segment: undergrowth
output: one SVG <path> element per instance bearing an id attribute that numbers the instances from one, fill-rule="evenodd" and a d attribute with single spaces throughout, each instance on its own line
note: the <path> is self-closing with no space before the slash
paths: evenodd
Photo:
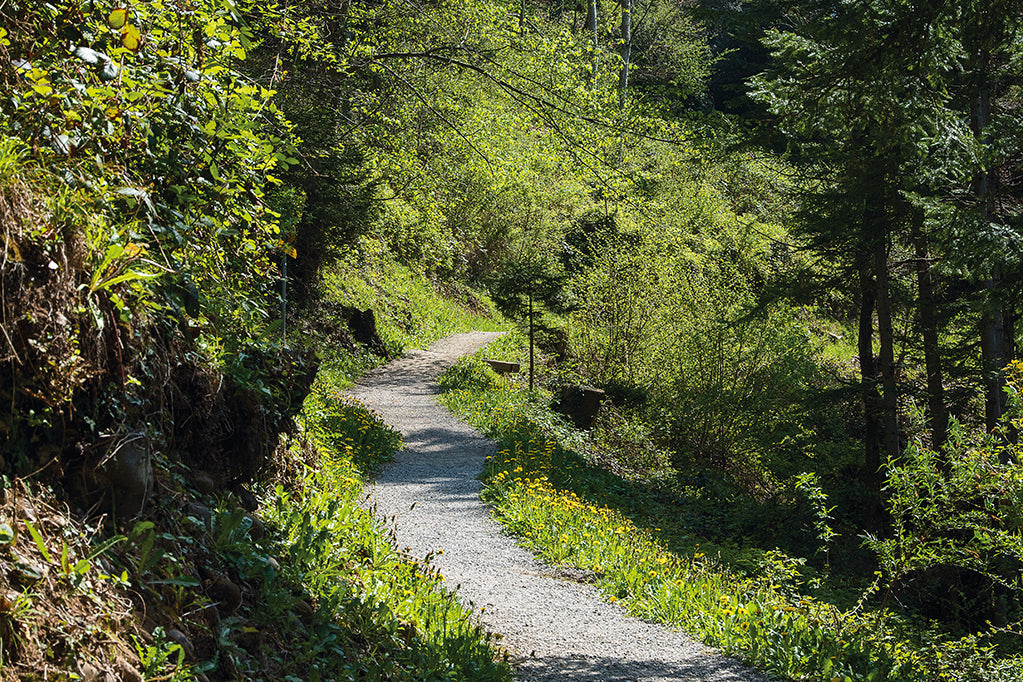
<path id="1" fill-rule="evenodd" d="M 380 359 L 361 349 L 328 353 L 292 430 L 269 459 L 253 491 L 215 484 L 206 473 L 192 470 L 163 449 L 152 449 L 158 491 L 139 518 L 126 520 L 68 508 L 64 493 L 24 479 L 0 478 L 0 679 L 89 679 L 106 674 L 112 679 L 207 680 L 509 680 L 510 668 L 493 638 L 444 586 L 429 557 L 411 557 L 395 551 L 390 534 L 359 504 L 365 479 L 400 448 L 400 436 L 363 407 L 339 393 L 354 375 Z M 407 277 L 394 286 L 405 286 L 415 304 L 406 343 L 421 345 L 446 334 L 475 327 L 463 296 L 447 302 L 427 279 L 385 263 Z"/>
<path id="2" fill-rule="evenodd" d="M 479 357 L 462 360 L 442 380 L 446 404 L 499 442 L 499 449 L 484 471 L 484 498 L 494 505 L 497 519 L 547 561 L 593 571 L 608 601 L 621 601 L 633 614 L 680 626 L 692 635 L 771 674 L 787 679 L 847 682 L 893 680 L 1018 680 L 1021 663 L 1018 658 L 1000 658 L 990 639 L 982 635 L 953 638 L 940 635 L 926 623 L 869 606 L 865 599 L 848 610 L 811 595 L 802 583 L 801 560 L 773 550 L 756 552 L 757 571 L 736 572 L 727 548 L 713 545 L 694 535 L 676 506 L 653 488 L 628 481 L 592 464 L 577 452 L 582 437 L 542 405 L 544 392 L 530 393 L 515 382 L 493 374 Z"/>
<path id="3" fill-rule="evenodd" d="M 105 674 L 121 679 L 184 680 L 324 680 L 509 681 L 510 666 L 476 616 L 443 588 L 442 578 L 428 557 L 412 557 L 396 551 L 389 533 L 361 503 L 365 472 L 375 470 L 400 447 L 400 436 L 360 404 L 339 394 L 342 376 L 331 367 L 324 368 L 301 414 L 302 426 L 274 456 L 275 483 L 259 494 L 259 513 L 245 511 L 243 498 L 233 490 L 198 491 L 194 474 L 159 456 L 163 494 L 147 515 L 116 527 L 107 516 L 80 522 L 53 492 L 23 480 L 5 481 L 0 494 L 0 679 L 94 679 Z"/>

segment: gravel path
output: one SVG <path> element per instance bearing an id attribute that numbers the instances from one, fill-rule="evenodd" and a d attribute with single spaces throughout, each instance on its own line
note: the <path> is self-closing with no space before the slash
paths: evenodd
<path id="1" fill-rule="evenodd" d="M 436 378 L 460 356 L 475 351 L 496 337 L 496 333 L 474 332 L 445 338 L 424 351 L 415 351 L 373 372 L 349 391 L 403 434 L 406 447 L 371 485 L 369 504 L 375 504 L 379 516 L 394 524 L 398 546 L 419 557 L 441 550 L 433 559 L 448 583 L 464 599 L 483 609 L 483 619 L 489 628 L 501 635 L 522 680 L 553 681 L 563 680 L 660 682 L 669 680 L 764 681 L 764 677 L 669 628 L 630 617 L 621 607 L 605 602 L 593 586 L 580 582 L 573 573 L 545 566 L 503 533 L 478 497 L 483 459 L 494 452 L 494 444 L 438 404 Z"/>

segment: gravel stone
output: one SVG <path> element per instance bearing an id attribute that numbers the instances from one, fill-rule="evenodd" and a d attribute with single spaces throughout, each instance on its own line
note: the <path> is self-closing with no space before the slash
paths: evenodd
<path id="1" fill-rule="evenodd" d="M 476 351 L 495 338 L 498 333 L 472 332 L 442 339 L 426 350 L 413 351 L 369 374 L 349 391 L 403 434 L 405 447 L 368 487 L 367 505 L 394 530 L 397 546 L 418 558 L 434 552 L 433 563 L 464 602 L 472 606 L 509 651 L 520 680 L 552 682 L 562 680 L 660 682 L 683 680 L 766 682 L 767 678 L 712 650 L 676 630 L 629 616 L 623 608 L 602 598 L 586 572 L 546 566 L 502 532 L 479 497 L 481 485 L 477 479 L 487 456 L 495 452 L 495 445 L 437 403 L 437 377 L 461 356 Z"/>

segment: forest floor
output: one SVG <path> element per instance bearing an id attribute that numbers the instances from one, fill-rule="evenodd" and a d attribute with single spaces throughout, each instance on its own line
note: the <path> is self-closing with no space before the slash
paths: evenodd
<path id="1" fill-rule="evenodd" d="M 766 678 L 669 627 L 648 623 L 628 615 L 619 605 L 607 602 L 592 584 L 596 577 L 583 571 L 545 565 L 503 532 L 479 497 L 481 483 L 477 480 L 487 456 L 494 454 L 495 445 L 437 403 L 438 376 L 461 356 L 484 347 L 498 333 L 474 332 L 444 338 L 426 350 L 413 351 L 366 376 L 349 392 L 403 434 L 405 447 L 369 486 L 367 502 L 393 529 L 398 547 L 417 557 L 432 555 L 433 564 L 442 572 L 449 587 L 479 612 L 486 626 L 500 635 L 521 680 L 538 681 L 568 680 L 658 682 L 671 680 L 762 681 Z"/>

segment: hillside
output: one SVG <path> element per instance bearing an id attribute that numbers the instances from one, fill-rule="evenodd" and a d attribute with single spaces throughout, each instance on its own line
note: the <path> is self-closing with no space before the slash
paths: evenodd
<path id="1" fill-rule="evenodd" d="M 92 677 L 250 679 L 413 678 L 424 669 L 445 679 L 506 679 L 510 672 L 486 632 L 438 588 L 432 570 L 395 553 L 355 503 L 367 478 L 399 445 L 394 431 L 340 393 L 369 368 L 459 330 L 518 329 L 496 350 L 524 370 L 501 379 L 471 360 L 443 378 L 451 404 L 512 449 L 484 473 L 496 515 L 555 563 L 583 551 L 529 511 L 572 503 L 657 546 L 656 564 L 623 562 L 605 573 L 607 597 L 673 623 L 784 678 L 1013 680 L 1019 668 L 1023 555 L 1018 438 L 1023 367 L 1016 357 L 1023 225 L 1023 4 L 1018 0 L 961 3 L 768 0 L 548 3 L 159 0 L 147 3 L 8 0 L 0 5 L 0 499 L 0 671 L 15 679 Z M 416 607 L 460 614 L 437 628 L 395 605 L 408 590 Z M 569 404 L 580 390 L 605 398 L 597 416 L 573 417 Z M 744 585 L 764 602 L 752 612 L 724 584 Z"/>

